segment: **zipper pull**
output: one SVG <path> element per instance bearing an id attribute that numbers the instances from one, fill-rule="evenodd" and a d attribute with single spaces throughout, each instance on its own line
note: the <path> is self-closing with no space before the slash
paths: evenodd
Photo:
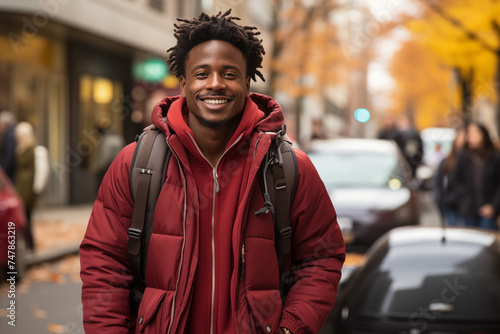
<path id="1" fill-rule="evenodd" d="M 215 167 L 213 171 L 213 175 L 215 186 L 215 192 L 218 193 L 219 193 L 219 187 L 218 176 L 216 168 Z"/>
<path id="2" fill-rule="evenodd" d="M 245 270 L 245 246 L 243 243 L 242 247 L 241 256 L 242 260 L 240 274 L 240 281 L 242 281 L 244 276 Z"/>

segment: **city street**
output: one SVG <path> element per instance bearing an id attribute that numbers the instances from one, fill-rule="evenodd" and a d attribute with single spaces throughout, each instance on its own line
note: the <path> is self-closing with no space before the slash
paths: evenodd
<path id="1" fill-rule="evenodd" d="M 82 323 L 82 313 L 80 297 L 81 282 L 79 276 L 79 260 L 77 255 L 68 255 L 59 260 L 44 262 L 31 266 L 26 277 L 21 283 L 17 284 L 15 289 L 16 313 L 15 328 L 9 325 L 8 310 L 10 299 L 8 298 L 9 288 L 3 281 L 0 290 L 0 333 L 42 333 L 53 334 L 66 333 L 71 334 L 84 333 Z M 70 212 L 63 210 L 45 210 L 38 212 L 35 230 L 37 241 L 37 245 L 41 253 L 51 248 L 57 248 L 63 245 L 78 244 L 83 236 L 87 217 L 92 209 L 88 206 L 74 209 Z M 421 225 L 430 226 L 437 226 L 440 222 L 436 208 L 433 202 L 432 193 L 424 192 L 421 196 Z M 361 255 L 349 254 L 345 264 L 349 265 L 362 263 L 363 259 Z"/>
<path id="2" fill-rule="evenodd" d="M 151 206 L 160 198 L 154 217 L 169 218 L 154 226 L 154 234 L 148 258 L 148 280 L 166 283 L 145 292 L 141 327 L 166 327 L 158 322 L 170 316 L 169 332 L 223 331 L 235 322 L 234 311 L 274 334 L 280 313 L 259 309 L 268 302 L 270 280 L 261 271 L 274 266 L 273 227 L 281 267 L 281 249 L 302 272 L 294 276 L 306 287 L 294 286 L 301 296 L 282 325 L 293 331 L 317 332 L 332 286 L 342 269 L 334 320 L 337 334 L 377 331 L 383 333 L 500 333 L 500 312 L 484 315 L 500 308 L 500 177 L 500 1 L 342 0 L 302 1 L 191 1 L 1 0 L 0 5 L 0 289 L 0 333 L 84 333 L 79 251 L 97 195 L 100 199 L 87 238 L 116 251 L 138 232 L 143 245 L 149 245 Z M 107 281 L 125 266 L 82 250 L 81 257 L 99 269 L 91 276 Z M 227 291 L 216 286 L 234 285 L 239 274 L 245 303 L 232 299 L 229 313 Z M 131 228 L 122 224 L 136 198 L 149 204 L 145 215 L 136 210 Z M 222 308 L 203 319 L 205 293 Z M 341 270 L 338 253 L 343 240 L 348 254 Z M 255 198 L 254 176 L 258 174 L 263 197 Z M 281 146 L 282 139 L 301 149 L 296 155 Z M 287 225 L 281 222 L 288 205 L 290 217 L 301 217 Z M 156 143 L 166 144 L 175 159 L 162 158 L 165 150 Z M 87 292 L 103 303 L 100 290 Z M 327 324 L 320 333 L 335 333 Z M 143 229 L 134 224 L 146 216 Z M 422 310 L 434 313 L 414 319 Z M 184 331 L 185 319 L 196 319 Z M 140 248 L 130 242 L 131 254 Z M 468 296 L 457 288 L 467 286 Z"/>
<path id="3" fill-rule="evenodd" d="M 440 226 L 442 223 L 439 213 L 434 200 L 434 196 L 432 192 L 429 191 L 425 192 L 420 192 L 420 224 L 422 226 Z"/>

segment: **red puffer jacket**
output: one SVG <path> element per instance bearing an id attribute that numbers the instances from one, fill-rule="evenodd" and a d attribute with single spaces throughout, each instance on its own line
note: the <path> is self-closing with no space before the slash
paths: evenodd
<path id="1" fill-rule="evenodd" d="M 129 171 L 135 143 L 125 147 L 110 167 L 98 194 L 85 236 L 80 248 L 84 328 L 87 333 L 125 333 L 134 332 L 153 333 L 186 333 L 194 275 L 197 265 L 199 246 L 199 230 L 200 195 L 190 168 L 185 146 L 164 120 L 173 103 L 184 103 L 176 97 L 163 99 L 155 108 L 152 115 L 153 123 L 167 134 L 167 140 L 174 153 L 175 159 L 170 161 L 166 180 L 159 197 L 154 217 L 154 227 L 149 248 L 146 277 L 146 288 L 137 318 L 130 315 L 129 304 L 131 272 L 127 254 L 128 229 L 133 211 L 133 203 L 129 188 Z M 227 150 L 239 150 L 246 158 L 237 160 L 245 174 L 238 195 L 240 199 L 232 229 L 232 272 L 229 286 L 234 333 L 277 333 L 280 327 L 286 327 L 294 333 L 318 333 L 333 305 L 345 255 L 345 248 L 332 203 L 324 186 L 311 162 L 303 152 L 296 150 L 299 174 L 291 213 L 293 269 L 298 282 L 291 289 L 283 306 L 278 291 L 279 279 L 271 215 L 255 214 L 264 204 L 257 173 L 276 131 L 283 122 L 283 114 L 278 104 L 271 98 L 257 94 L 251 94 L 245 108 L 259 108 L 265 115 L 248 134 L 243 142 L 231 146 Z"/>

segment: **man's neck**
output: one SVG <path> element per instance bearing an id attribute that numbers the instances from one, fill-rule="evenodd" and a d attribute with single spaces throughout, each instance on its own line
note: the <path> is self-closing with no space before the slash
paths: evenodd
<path id="1" fill-rule="evenodd" d="M 192 131 L 193 131 L 194 139 L 201 151 L 204 157 L 211 163 L 212 167 L 216 166 L 218 161 L 222 155 L 229 141 L 238 127 L 239 120 L 230 123 L 221 128 L 213 129 L 200 124 L 190 113 L 188 119 L 188 124 Z"/>

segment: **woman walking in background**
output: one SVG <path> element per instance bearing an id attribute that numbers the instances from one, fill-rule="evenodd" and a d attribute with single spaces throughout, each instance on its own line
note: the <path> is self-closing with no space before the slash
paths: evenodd
<path id="1" fill-rule="evenodd" d="M 467 128 L 465 149 L 459 154 L 455 168 L 452 174 L 452 182 L 454 182 L 454 191 L 458 201 L 458 207 L 460 215 L 464 220 L 466 226 L 498 230 L 496 219 L 500 211 L 500 157 L 499 153 L 496 149 L 485 126 L 479 123 L 471 123 Z"/>
<path id="2" fill-rule="evenodd" d="M 457 194 L 454 190 L 454 183 L 451 179 L 451 174 L 456 165 L 458 156 L 464 147 L 465 143 L 465 128 L 458 128 L 452 146 L 450 153 L 439 163 L 436 174 L 435 180 L 434 193 L 436 202 L 442 216 L 447 226 L 455 226 L 464 225 L 464 222 L 460 218 L 458 211 L 458 203 Z"/>
<path id="3" fill-rule="evenodd" d="M 35 171 L 35 150 L 36 142 L 32 125 L 26 122 L 21 122 L 16 126 L 15 133 L 17 143 L 16 152 L 16 159 L 15 163 L 16 167 L 15 180 L 14 184 L 24 204 L 26 214 L 28 231 L 27 245 L 32 250 L 34 250 L 34 243 L 32 231 L 31 214 L 36 200 L 36 196 L 33 185 L 34 185 Z"/>

